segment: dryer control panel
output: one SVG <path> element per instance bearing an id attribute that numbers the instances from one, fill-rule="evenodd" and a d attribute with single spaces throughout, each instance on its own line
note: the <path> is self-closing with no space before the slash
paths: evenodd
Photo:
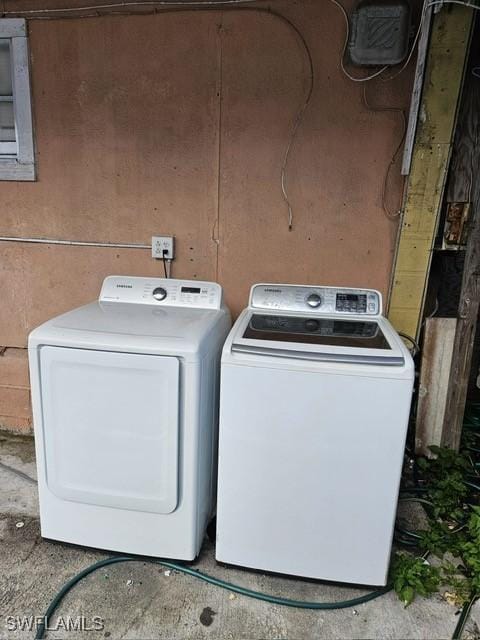
<path id="1" fill-rule="evenodd" d="M 382 314 L 382 300 L 381 295 L 377 290 L 345 288 L 291 285 L 257 284 L 251 288 L 249 306 L 256 309 L 264 309 L 299 312 L 317 314 L 330 314 L 376 316 Z"/>
<path id="2" fill-rule="evenodd" d="M 127 276 L 109 276 L 104 280 L 99 300 L 103 302 L 115 302 L 196 308 L 219 309 L 222 303 L 222 288 L 216 283 L 199 281 L 156 278 L 150 278 Z"/>

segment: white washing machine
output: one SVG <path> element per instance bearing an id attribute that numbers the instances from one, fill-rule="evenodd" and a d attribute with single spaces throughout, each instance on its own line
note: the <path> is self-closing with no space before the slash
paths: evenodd
<path id="1" fill-rule="evenodd" d="M 377 585 L 386 584 L 414 376 L 413 360 L 401 339 L 382 314 L 381 296 L 377 291 L 323 287 L 260 284 L 252 287 L 248 308 L 239 316 L 223 348 L 221 376 L 219 466 L 216 560 L 262 570 L 335 581 Z"/>
<path id="2" fill-rule="evenodd" d="M 39 490 L 42 537 L 88 546 L 135 554 L 193 560 L 198 553 L 214 506 L 217 432 L 218 384 L 221 348 L 230 327 L 230 316 L 222 301 L 222 288 L 216 283 L 167 279 L 114 276 L 105 278 L 99 300 L 50 320 L 33 331 L 28 339 Z"/>

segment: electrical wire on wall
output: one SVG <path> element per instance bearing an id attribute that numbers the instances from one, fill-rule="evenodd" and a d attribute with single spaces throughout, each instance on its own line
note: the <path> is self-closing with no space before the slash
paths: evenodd
<path id="1" fill-rule="evenodd" d="M 287 172 L 290 154 L 305 113 L 312 99 L 314 88 L 314 65 L 311 52 L 304 36 L 297 26 L 287 17 L 269 8 L 241 6 L 232 6 L 250 4 L 258 0 L 181 0 L 177 2 L 170 0 L 145 0 L 141 1 L 128 0 L 121 2 L 58 8 L 32 9 L 19 12 L 13 11 L 3 11 L 1 15 L 5 17 L 9 16 L 24 17 L 30 19 L 52 19 L 101 17 L 109 15 L 130 15 L 125 11 L 108 13 L 107 9 L 119 9 L 135 7 L 155 7 L 154 13 L 165 13 L 182 11 L 211 10 L 218 6 L 227 9 L 238 11 L 247 11 L 267 14 L 280 20 L 292 30 L 303 48 L 308 68 L 308 85 L 304 100 L 295 117 L 283 158 L 280 174 L 281 193 L 286 205 L 288 214 L 288 227 L 291 231 L 293 227 L 293 208 L 288 194 L 287 179 Z M 84 11 L 95 11 L 91 14 L 85 14 Z M 173 7 L 170 9 L 161 9 L 164 7 Z M 162 11 L 155 11 L 158 7 Z M 146 15 L 143 11 L 140 15 Z"/>
<path id="2" fill-rule="evenodd" d="M 354 82 L 367 82 L 377 77 L 385 71 L 388 67 L 388 64 L 382 67 L 371 75 L 360 77 L 353 76 L 346 70 L 345 63 L 345 56 L 349 40 L 350 32 L 350 23 L 348 15 L 343 5 L 337 0 L 330 0 L 330 2 L 336 6 L 342 13 L 345 23 L 345 36 L 340 58 L 340 68 L 344 75 L 350 80 Z"/>
<path id="3" fill-rule="evenodd" d="M 293 207 L 288 193 L 287 176 L 288 165 L 291 151 L 303 118 L 312 98 L 315 84 L 314 64 L 311 52 L 304 36 L 295 24 L 283 15 L 269 9 L 259 8 L 248 8 L 244 6 L 238 8 L 254 11 L 267 13 L 283 21 L 293 30 L 303 47 L 308 64 L 308 87 L 304 101 L 295 118 L 290 136 L 286 147 L 280 172 L 282 196 L 287 207 L 288 223 L 288 229 L 293 230 Z M 33 9 L 22 12 L 21 14 L 35 19 L 52 17 L 51 14 L 77 14 L 86 11 L 104 11 L 108 9 L 130 8 L 134 6 L 175 7 L 174 11 L 182 10 L 183 5 L 194 9 L 211 9 L 218 5 L 222 6 L 243 5 L 257 0 L 184 0 L 177 2 L 170 0 L 147 0 L 141 1 L 127 0 L 122 2 L 87 5 L 80 7 L 68 7 L 49 9 Z M 348 44 L 350 32 L 350 26 L 348 14 L 342 4 L 337 0 L 330 0 L 341 12 L 345 22 L 345 36 L 340 57 L 340 67 L 344 75 L 353 82 L 367 82 L 377 77 L 389 67 L 384 66 L 374 73 L 364 77 L 355 77 L 348 72 L 345 66 L 345 56 Z M 396 217 L 389 213 L 386 204 L 386 190 L 390 170 L 403 143 L 403 135 L 402 140 L 395 152 L 392 161 L 389 165 L 383 187 L 382 194 L 382 205 L 387 217 L 392 218 Z M 106 13 L 95 13 L 85 17 L 100 17 Z M 3 15 L 20 15 L 15 12 L 4 12 Z M 407 62 L 408 64 L 416 42 L 416 38 Z M 420 31 L 419 27 L 417 38 Z"/>
<path id="4" fill-rule="evenodd" d="M 243 5 L 257 2 L 257 0 L 180 0 L 176 1 L 172 0 L 126 0 L 121 2 L 117 2 L 100 4 L 93 4 L 75 7 L 38 8 L 18 11 L 2 11 L 3 16 L 13 15 L 18 16 L 35 16 L 43 14 L 68 13 L 79 13 L 92 10 L 99 11 L 115 8 L 114 9 L 144 6 L 156 6 L 160 7 L 165 6 L 169 7 L 174 6 L 178 7 L 185 6 L 191 7 L 214 6 Z"/>
<path id="5" fill-rule="evenodd" d="M 412 45 L 405 61 L 400 68 L 400 69 L 393 74 L 381 80 L 385 81 L 390 81 L 394 79 L 400 75 L 407 67 L 411 60 L 417 45 L 424 21 L 426 20 L 427 10 L 430 5 L 425 1 L 422 6 L 419 22 Z"/>
<path id="6" fill-rule="evenodd" d="M 402 123 L 402 132 L 401 137 L 397 146 L 395 149 L 390 162 L 385 173 L 383 183 L 381 196 L 382 208 L 387 218 L 394 220 L 398 218 L 401 213 L 401 203 L 395 212 L 390 211 L 387 201 L 387 196 L 388 184 L 391 171 L 394 166 L 398 156 L 402 148 L 404 142 L 407 129 L 407 121 L 405 112 L 402 108 L 398 107 L 383 106 L 381 107 L 372 106 L 369 101 L 367 95 L 367 86 L 364 84 L 363 91 L 363 100 L 365 108 L 373 113 L 386 112 L 398 113 L 401 115 Z"/>
<path id="7" fill-rule="evenodd" d="M 248 11 L 268 14 L 284 22 L 296 35 L 303 48 L 308 64 L 308 86 L 304 100 L 294 120 L 290 136 L 286 147 L 280 172 L 281 192 L 287 208 L 289 230 L 293 229 L 293 210 L 287 187 L 287 171 L 291 151 L 306 111 L 312 99 L 315 82 L 314 64 L 311 52 L 305 38 L 297 26 L 288 18 L 269 8 L 245 6 L 258 1 L 252 0 L 124 0 L 126 1 L 97 4 L 88 4 L 76 7 L 37 8 L 20 11 L 1 11 L 2 17 L 24 17 L 30 19 L 56 19 L 101 17 L 111 15 L 131 15 L 124 9 L 153 7 L 153 13 L 162 13 L 182 11 L 211 10 L 221 6 L 223 10 Z M 380 77 L 389 66 L 384 66 L 370 75 L 357 77 L 350 74 L 345 65 L 345 58 L 350 32 L 350 21 L 346 10 L 338 0 L 328 0 L 341 11 L 345 24 L 345 36 L 340 57 L 340 69 L 349 80 L 358 83 L 364 83 Z M 460 0 L 424 0 L 418 27 L 409 53 L 404 63 L 396 73 L 381 80 L 388 81 L 392 80 L 405 70 L 411 60 L 416 47 L 428 7 L 435 5 L 455 4 L 479 10 L 478 5 Z M 401 112 L 404 123 L 401 141 L 395 150 L 385 176 L 382 189 L 382 206 L 387 218 L 397 219 L 401 211 L 391 213 L 386 202 L 386 194 L 390 172 L 404 141 L 406 130 L 405 114 L 402 109 L 395 107 L 376 108 L 370 106 L 364 90 L 363 99 L 366 108 L 372 111 L 394 111 Z M 146 15 L 145 10 L 137 13 L 137 15 Z M 87 14 L 88 10 L 94 12 Z"/>
<path id="8" fill-rule="evenodd" d="M 287 169 L 290 152 L 305 113 L 311 101 L 313 94 L 315 82 L 314 67 L 313 59 L 307 43 L 303 35 L 295 25 L 290 20 L 285 19 L 293 30 L 295 31 L 303 46 L 307 58 L 309 70 L 309 84 L 304 103 L 298 112 L 296 117 L 289 141 L 287 145 L 281 170 L 281 184 L 282 194 L 288 210 L 288 227 L 291 232 L 293 225 L 293 212 L 287 189 Z M 281 14 L 274 14 L 279 16 Z"/>
<path id="9" fill-rule="evenodd" d="M 347 70 L 345 66 L 345 57 L 350 35 L 350 24 L 348 15 L 342 4 L 337 0 L 330 0 L 341 12 L 345 22 L 345 37 L 343 46 L 340 57 L 340 68 L 342 72 L 349 80 L 359 83 L 364 83 L 362 96 L 364 105 L 367 110 L 375 113 L 382 112 L 393 112 L 401 114 L 402 120 L 402 133 L 401 138 L 392 155 L 392 157 L 386 169 L 382 185 L 381 198 L 382 208 L 387 218 L 391 220 L 396 220 L 399 216 L 401 212 L 401 204 L 396 212 L 390 211 L 387 201 L 387 193 L 390 174 L 404 143 L 407 127 L 407 123 L 405 113 L 403 109 L 399 107 L 376 107 L 371 105 L 367 96 L 367 87 L 366 83 L 380 76 L 389 66 L 384 66 L 372 74 L 362 77 L 356 77 L 351 75 Z M 421 24 L 417 31 L 416 35 L 406 62 L 396 75 L 398 75 L 407 67 L 413 53 L 420 31 Z"/>
<path id="10" fill-rule="evenodd" d="M 422 27 L 427 15 L 427 9 L 433 6 L 449 4 L 454 4 L 478 10 L 480 9 L 480 5 L 470 3 L 459 0 L 433 0 L 429 2 L 425 0 L 422 7 L 419 23 L 410 51 L 405 61 L 399 70 L 392 75 L 382 79 L 384 81 L 389 81 L 394 79 L 403 72 L 410 62 L 418 42 Z"/>
<path id="11" fill-rule="evenodd" d="M 3 17 L 13 16 L 34 19 L 41 15 L 81 13 L 85 11 L 105 11 L 112 8 L 116 9 L 147 6 L 154 7 L 175 7 L 180 8 L 184 6 L 195 8 L 236 5 L 245 5 L 258 2 L 258 0 L 124 0 L 126 1 L 98 4 L 88 4 L 83 6 L 73 7 L 38 8 L 25 10 L 4 10 L 0 12 Z M 478 10 L 480 5 L 459 0 L 432 0 L 425 3 L 424 8 L 436 5 L 454 4 Z M 344 12 L 348 23 L 348 15 L 345 9 L 338 0 L 329 0 Z M 271 12 L 270 9 L 258 7 L 259 11 Z M 111 15 L 106 12 L 99 15 Z M 359 81 L 366 80 L 360 77 Z M 83 15 L 78 17 L 88 17 Z"/>
<path id="12" fill-rule="evenodd" d="M 411 60 L 417 45 L 423 24 L 426 18 L 427 10 L 429 7 L 437 5 L 454 4 L 478 10 L 480 6 L 472 3 L 465 2 L 461 0 L 431 0 L 430 2 L 424 0 L 421 11 L 419 22 L 412 45 L 405 61 L 402 65 L 399 70 L 392 75 L 381 79 L 384 81 L 389 81 L 394 79 L 400 75 L 407 67 Z M 341 11 L 345 22 L 346 30 L 345 38 L 340 61 L 340 67 L 345 76 L 352 81 L 357 82 L 366 82 L 374 79 L 381 75 L 389 66 L 384 66 L 372 74 L 364 77 L 356 77 L 351 75 L 345 68 L 345 56 L 348 44 L 350 32 L 350 21 L 346 10 L 342 4 L 337 0 L 328 0 L 333 4 Z"/>
<path id="13" fill-rule="evenodd" d="M 398 219 L 402 212 L 401 205 L 393 212 L 388 208 L 387 197 L 388 183 L 391 171 L 403 146 L 407 130 L 407 122 L 405 112 L 401 107 L 372 107 L 369 102 L 366 91 L 366 85 L 363 86 L 363 101 L 365 106 L 369 111 L 376 112 L 396 112 L 401 114 L 402 120 L 402 134 L 398 144 L 394 151 L 390 162 L 387 168 L 383 182 L 381 196 L 382 208 L 387 218 L 394 220 Z M 427 16 L 427 9 L 433 5 L 455 4 L 479 10 L 480 6 L 459 0 L 433 0 L 429 2 L 426 0 L 423 3 L 420 15 L 419 22 L 410 50 L 404 62 L 398 71 L 387 77 L 378 79 L 384 82 L 390 81 L 398 77 L 408 66 L 416 49 L 423 24 Z M 350 26 L 348 14 L 342 4 L 337 0 L 330 0 L 341 12 L 345 21 L 346 30 L 344 43 L 341 54 L 340 63 L 341 70 L 348 79 L 355 82 L 361 82 L 365 83 L 379 77 L 389 66 L 384 66 L 372 74 L 364 77 L 356 77 L 351 75 L 345 68 L 345 56 L 348 44 L 350 31 Z"/>

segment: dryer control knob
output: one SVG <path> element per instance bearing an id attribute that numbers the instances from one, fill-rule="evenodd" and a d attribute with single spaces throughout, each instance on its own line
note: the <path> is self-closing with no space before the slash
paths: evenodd
<path id="1" fill-rule="evenodd" d="M 306 302 L 309 306 L 313 308 L 317 308 L 321 305 L 322 301 L 322 300 L 321 296 L 315 293 L 311 293 L 306 299 Z"/>
<path id="2" fill-rule="evenodd" d="M 162 287 L 158 287 L 153 290 L 152 294 L 154 298 L 158 301 L 160 301 L 164 300 L 167 296 L 167 291 Z"/>

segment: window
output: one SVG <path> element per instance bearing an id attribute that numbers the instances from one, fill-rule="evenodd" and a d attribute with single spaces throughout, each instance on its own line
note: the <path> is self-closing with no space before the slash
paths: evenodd
<path id="1" fill-rule="evenodd" d="M 0 19 L 0 180 L 35 180 L 35 174 L 31 106 L 28 59 L 28 51 L 25 19 Z"/>

